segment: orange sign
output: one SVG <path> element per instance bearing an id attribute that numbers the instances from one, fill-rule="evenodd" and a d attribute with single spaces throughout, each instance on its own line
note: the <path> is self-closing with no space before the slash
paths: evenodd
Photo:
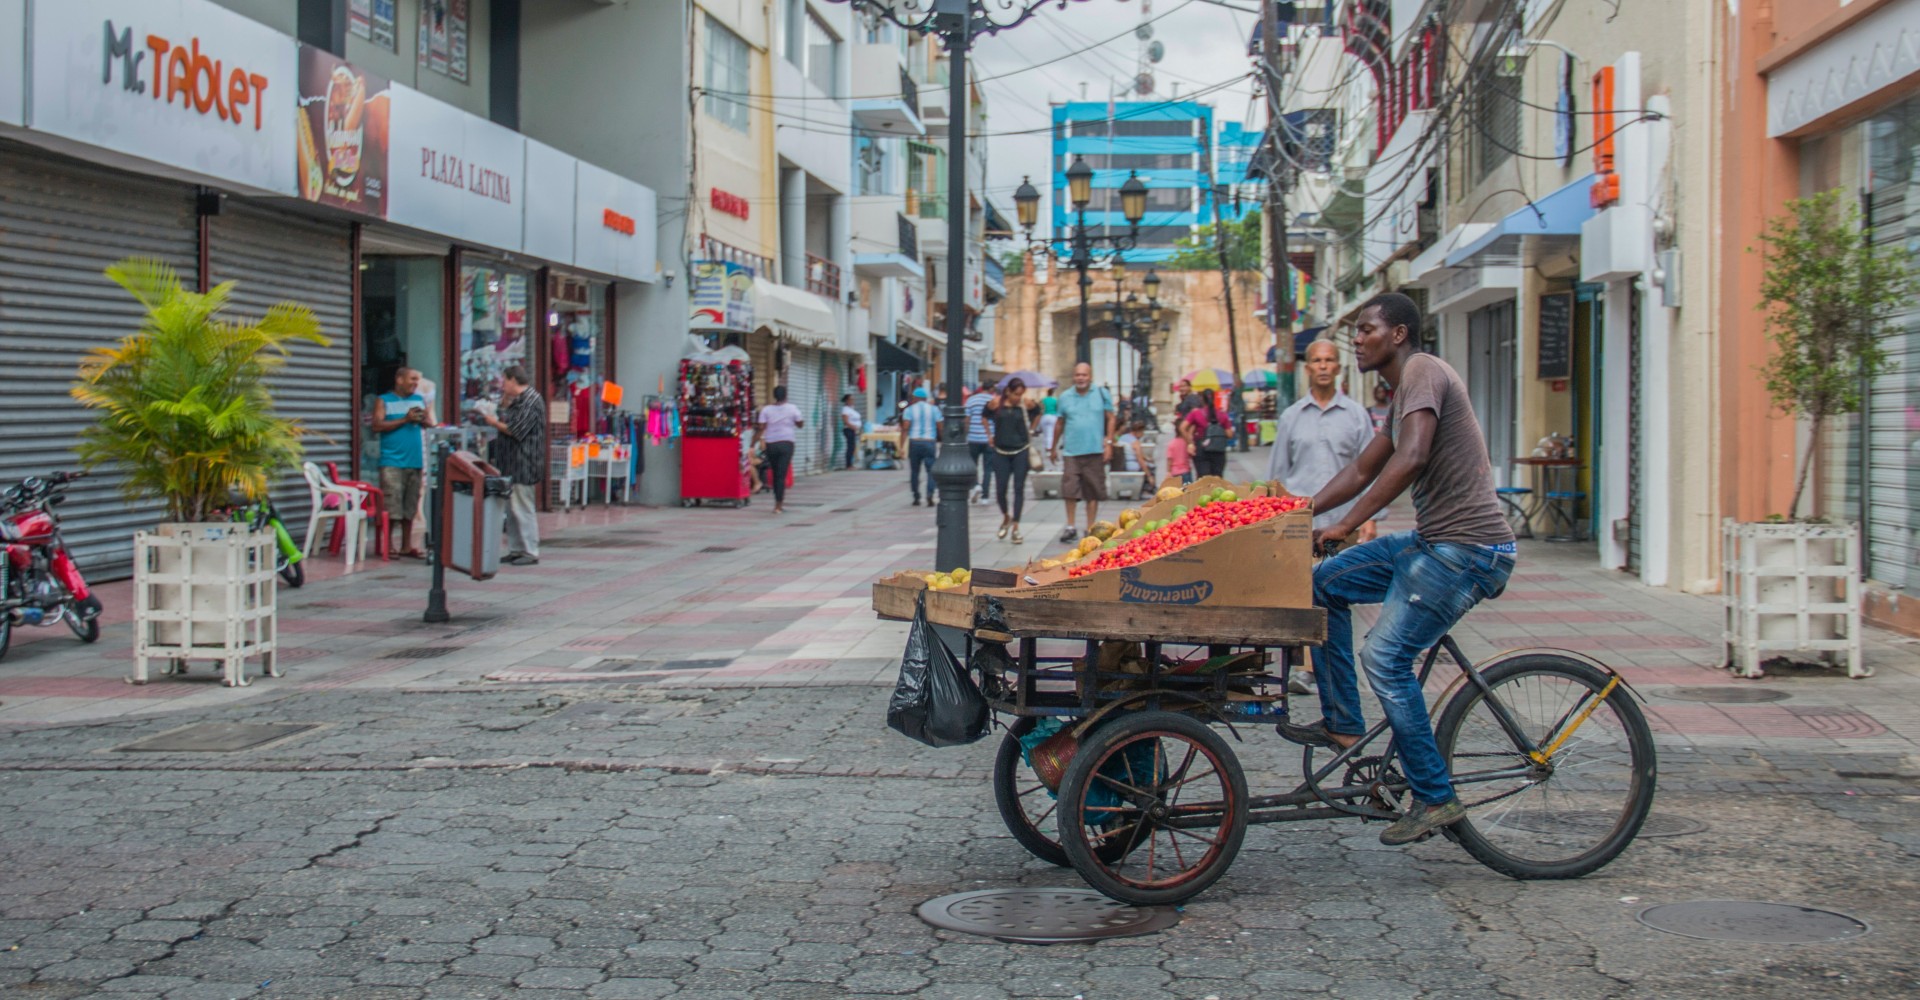
<path id="1" fill-rule="evenodd" d="M 1602 208 L 1619 200 L 1620 180 L 1615 171 L 1615 69 L 1607 65 L 1594 74 L 1592 81 L 1593 118 L 1595 133 L 1593 151 L 1595 179 L 1590 190 L 1590 202 L 1593 208 Z"/>
<path id="2" fill-rule="evenodd" d="M 223 120 L 240 125 L 246 118 L 245 108 L 251 107 L 255 131 L 263 127 L 262 94 L 269 84 L 268 77 L 236 65 L 228 69 L 223 60 L 212 58 L 201 50 L 201 40 L 196 35 L 183 45 L 156 34 L 145 35 L 146 52 L 136 50 L 131 26 L 116 32 L 112 21 L 105 22 L 104 82 L 111 82 L 114 59 L 120 59 L 123 88 L 139 93 L 151 92 L 155 99 L 171 104 L 177 98 L 184 108 L 202 114 L 215 113 Z M 151 72 L 146 74 L 141 64 L 147 55 L 152 55 Z"/>
<path id="3" fill-rule="evenodd" d="M 636 233 L 636 222 L 634 218 L 608 208 L 603 211 L 603 225 L 607 228 L 625 235 L 631 236 Z"/>

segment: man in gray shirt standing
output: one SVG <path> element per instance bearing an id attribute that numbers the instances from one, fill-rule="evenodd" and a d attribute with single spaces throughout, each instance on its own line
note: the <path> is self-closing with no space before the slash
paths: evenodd
<path id="1" fill-rule="evenodd" d="M 1294 495 L 1311 497 L 1356 459 L 1376 435 L 1368 412 L 1357 402 L 1336 387 L 1340 372 L 1338 347 L 1330 340 L 1320 339 L 1308 344 L 1305 367 L 1310 393 L 1286 409 L 1278 418 L 1275 441 L 1270 454 L 1267 479 L 1277 482 Z M 1339 522 L 1351 507 L 1352 501 L 1337 507 L 1315 511 L 1313 527 L 1326 529 Z M 1289 679 L 1289 690 L 1295 694 L 1308 694 L 1315 679 L 1309 670 L 1297 670 Z M 1377 515 L 1362 526 L 1359 541 L 1370 540 Z"/>

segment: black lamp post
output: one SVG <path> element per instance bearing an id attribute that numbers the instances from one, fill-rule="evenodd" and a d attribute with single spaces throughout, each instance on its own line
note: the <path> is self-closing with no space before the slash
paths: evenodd
<path id="1" fill-rule="evenodd" d="M 936 567 L 942 571 L 971 566 L 966 499 L 976 471 L 967 451 L 964 400 L 962 390 L 966 316 L 961 296 L 968 285 L 965 275 L 968 211 L 966 184 L 967 129 L 969 122 L 967 53 L 975 39 L 1019 26 L 1046 5 L 1064 8 L 1069 0 L 833 0 L 850 4 L 857 13 L 890 21 L 904 29 L 939 38 L 949 56 L 948 169 L 947 313 L 946 401 L 939 453 L 931 474 L 938 491 Z"/>
<path id="2" fill-rule="evenodd" d="M 1091 186 L 1094 172 L 1077 153 L 1073 162 L 1065 172 L 1070 198 L 1076 219 L 1071 236 L 1060 238 L 1065 244 L 1064 252 L 1051 240 L 1035 240 L 1033 236 L 1040 194 L 1026 177 L 1014 195 L 1019 222 L 1029 241 L 1031 253 L 1047 255 L 1076 268 L 1080 293 L 1080 328 L 1076 342 L 1076 362 L 1090 362 L 1090 327 L 1088 291 L 1092 283 L 1087 272 L 1097 257 L 1114 257 L 1134 247 L 1140 222 L 1144 215 L 1148 188 L 1133 171 L 1119 190 L 1123 216 L 1129 225 L 1125 234 L 1094 234 L 1088 231 L 1085 211 L 1091 200 Z"/>
<path id="3" fill-rule="evenodd" d="M 1107 308 L 1107 318 L 1114 326 L 1118 339 L 1134 347 L 1139 356 L 1130 403 L 1137 408 L 1144 408 L 1151 398 L 1152 370 L 1149 335 L 1155 327 L 1160 304 L 1157 297 L 1161 280 L 1151 267 L 1143 280 L 1148 299 L 1143 305 L 1137 294 L 1125 291 L 1124 272 L 1116 269 L 1114 301 Z"/>

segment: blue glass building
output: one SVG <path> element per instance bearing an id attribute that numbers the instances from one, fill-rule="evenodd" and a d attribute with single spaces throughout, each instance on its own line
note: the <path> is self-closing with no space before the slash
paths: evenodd
<path id="1" fill-rule="evenodd" d="M 1245 182 L 1246 166 L 1259 139 L 1259 131 L 1248 132 L 1235 121 L 1216 131 L 1213 107 L 1194 101 L 1070 102 L 1053 106 L 1052 232 L 1062 234 L 1077 221 L 1068 193 L 1065 172 L 1077 154 L 1094 170 L 1091 199 L 1086 210 L 1086 224 L 1095 232 L 1123 233 L 1127 227 L 1117 190 L 1136 172 L 1149 189 L 1145 214 L 1140 225 L 1137 248 L 1124 255 L 1129 263 L 1159 262 L 1173 255 L 1176 242 L 1213 220 L 1215 185 L 1239 186 Z M 1220 206 L 1223 219 L 1235 220 L 1256 205 L 1256 200 L 1229 196 Z"/>

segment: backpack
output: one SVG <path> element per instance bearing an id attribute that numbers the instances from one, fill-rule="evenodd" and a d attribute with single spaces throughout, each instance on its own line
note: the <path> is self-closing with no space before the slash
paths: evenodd
<path id="1" fill-rule="evenodd" d="M 1207 411 L 1207 425 L 1200 449 L 1207 452 L 1223 453 L 1229 450 L 1230 438 L 1227 426 L 1217 413 Z"/>

